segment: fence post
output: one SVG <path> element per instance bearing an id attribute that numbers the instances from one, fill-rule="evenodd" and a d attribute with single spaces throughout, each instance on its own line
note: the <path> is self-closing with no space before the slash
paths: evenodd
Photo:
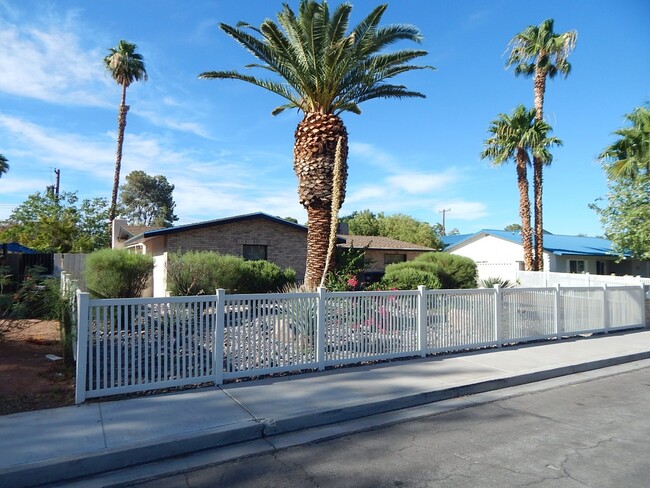
<path id="1" fill-rule="evenodd" d="M 501 334 L 503 310 L 502 295 L 501 288 L 499 284 L 495 284 L 493 287 L 495 292 L 494 305 L 494 339 L 497 343 L 498 347 L 502 346 Z"/>
<path id="2" fill-rule="evenodd" d="M 560 315 L 561 317 L 561 286 L 558 282 L 555 287 L 554 302 L 554 322 L 556 338 L 558 340 L 562 338 L 560 323 L 561 325 Z"/>
<path id="3" fill-rule="evenodd" d="M 606 282 L 603 286 L 603 326 L 606 333 L 610 332 L 609 331 L 610 323 L 609 309 L 608 288 Z"/>
<path id="4" fill-rule="evenodd" d="M 317 303 L 316 344 L 316 359 L 318 370 L 321 371 L 325 369 L 325 338 L 326 316 L 326 300 L 327 288 L 318 286 L 317 291 Z"/>
<path id="5" fill-rule="evenodd" d="M 426 294 L 426 288 L 423 284 L 418 286 L 417 305 L 417 331 L 419 352 L 421 357 L 425 357 L 427 353 L 427 330 L 428 314 Z"/>
<path id="6" fill-rule="evenodd" d="M 89 321 L 89 294 L 80 291 L 78 288 L 76 292 L 77 308 L 77 320 L 76 369 L 75 404 L 84 403 L 86 396 L 86 385 L 88 365 L 87 364 Z"/>
<path id="7" fill-rule="evenodd" d="M 225 296 L 225 289 L 217 289 L 215 299 L 215 310 L 216 320 L 214 326 L 215 328 L 213 334 L 213 361 L 215 384 L 217 386 L 223 384 L 224 370 L 224 331 L 225 325 L 224 318 Z"/>

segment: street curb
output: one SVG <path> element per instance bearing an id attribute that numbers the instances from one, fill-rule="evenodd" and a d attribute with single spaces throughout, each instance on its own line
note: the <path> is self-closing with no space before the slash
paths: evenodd
<path id="1" fill-rule="evenodd" d="M 388 412 L 521 385 L 622 364 L 650 358 L 650 350 L 618 357 L 604 359 L 463 385 L 394 398 L 380 400 L 280 419 L 262 419 L 247 421 L 248 425 L 236 424 L 187 434 L 171 436 L 143 443 L 135 443 L 125 447 L 102 450 L 84 455 L 71 456 L 0 469 L 0 486 L 9 486 L 19 488 L 55 483 L 93 475 L 208 449 L 225 446 L 290 432 L 352 420 Z"/>
<path id="2" fill-rule="evenodd" d="M 207 449 L 258 439 L 263 436 L 263 424 L 249 420 L 249 425 L 236 424 L 187 434 L 171 436 L 148 442 L 130 444 L 128 447 L 114 448 L 90 453 L 86 455 L 78 455 L 26 464 L 0 470 L 0 486 L 19 488 L 31 487 L 65 481 L 154 461 Z"/>

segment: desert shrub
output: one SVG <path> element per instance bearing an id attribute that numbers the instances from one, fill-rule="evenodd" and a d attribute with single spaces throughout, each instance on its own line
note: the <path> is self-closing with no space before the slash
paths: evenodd
<path id="1" fill-rule="evenodd" d="M 217 288 L 223 288 L 230 292 L 236 290 L 240 276 L 243 259 L 235 256 L 223 255 L 215 252 L 203 251 L 191 251 L 182 253 L 170 253 L 167 268 L 167 286 L 172 295 L 185 296 L 208 294 L 214 294 Z"/>
<path id="2" fill-rule="evenodd" d="M 386 289 L 415 290 L 419 285 L 423 285 L 430 289 L 437 289 L 441 288 L 441 283 L 437 275 L 432 270 L 419 269 L 415 267 L 406 267 L 401 265 L 406 263 L 398 263 L 387 267 L 386 272 L 379 285 L 373 288 Z"/>
<path id="3" fill-rule="evenodd" d="M 465 257 L 443 252 L 432 252 L 422 254 L 413 260 L 412 263 L 430 263 L 438 266 L 438 276 L 444 289 L 469 289 L 477 287 L 477 269 L 476 264 L 472 259 Z"/>
<path id="4" fill-rule="evenodd" d="M 296 274 L 294 270 L 290 268 L 282 269 L 277 264 L 262 260 L 255 261 L 244 261 L 241 267 L 241 274 L 238 286 L 238 293 L 255 293 L 278 292 L 284 287 L 295 283 Z"/>
<path id="5" fill-rule="evenodd" d="M 147 255 L 131 253 L 125 250 L 102 249 L 94 252 L 87 256 L 86 262 L 85 279 L 88 290 L 95 296 L 102 298 L 128 298 L 139 297 L 144 289 L 153 270 L 153 258 Z"/>
<path id="6" fill-rule="evenodd" d="M 9 332 L 22 330 L 29 325 L 29 321 L 34 319 L 47 320 L 59 319 L 63 301 L 60 291 L 60 283 L 58 279 L 44 276 L 44 268 L 36 266 L 27 269 L 23 281 L 18 285 L 18 289 L 13 293 L 4 293 L 5 279 L 0 279 L 0 340 Z M 0 275 L 6 277 L 9 269 L 3 266 L 0 270 Z"/>
<path id="7" fill-rule="evenodd" d="M 223 288 L 229 293 L 260 293 L 277 291 L 287 284 L 295 283 L 295 271 L 289 268 L 283 269 L 273 263 L 266 261 L 245 261 L 240 257 L 205 251 L 191 251 L 191 252 L 171 254 L 167 269 L 168 287 L 172 295 L 184 296 L 206 294 L 214 294 L 216 289 Z"/>
<path id="8" fill-rule="evenodd" d="M 492 288 L 498 284 L 502 288 L 510 288 L 515 287 L 516 283 L 504 278 L 498 277 L 489 277 L 478 281 L 479 288 Z"/>

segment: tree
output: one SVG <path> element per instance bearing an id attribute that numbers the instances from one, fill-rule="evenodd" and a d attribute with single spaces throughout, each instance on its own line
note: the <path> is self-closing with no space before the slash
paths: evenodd
<path id="1" fill-rule="evenodd" d="M 506 231 L 511 231 L 515 232 L 517 231 L 521 231 L 522 228 L 520 224 L 515 223 L 507 225 L 504 229 Z"/>
<path id="2" fill-rule="evenodd" d="M 638 107 L 631 113 L 625 115 L 625 119 L 630 122 L 632 126 L 619 129 L 613 133 L 621 137 L 605 149 L 598 157 L 604 163 L 611 163 L 605 166 L 610 179 L 634 179 L 637 175 L 650 173 L 650 110 L 646 107 Z"/>
<path id="3" fill-rule="evenodd" d="M 125 216 L 132 225 L 141 225 L 163 227 L 171 227 L 178 218 L 173 212 L 176 205 L 173 199 L 172 193 L 175 187 L 167 181 L 163 175 L 151 176 L 137 169 L 126 176 L 126 184 L 121 187 L 120 199 L 123 210 Z"/>
<path id="4" fill-rule="evenodd" d="M 350 234 L 355 235 L 378 236 L 388 237 L 429 247 L 436 249 L 442 248 L 442 244 L 433 227 L 426 223 L 404 214 L 400 214 L 386 215 L 382 212 L 375 214 L 368 209 L 358 212 L 357 210 L 350 215 L 340 219 L 348 224 Z"/>
<path id="5" fill-rule="evenodd" d="M 606 237 L 612 241 L 615 249 L 622 257 L 628 252 L 635 258 L 641 260 L 650 260 L 650 172 L 644 172 L 633 178 L 610 180 L 606 206 L 602 206 L 597 203 L 591 204 L 590 208 L 596 211 L 599 215 L 605 231 Z M 610 168 L 605 168 L 608 173 Z"/>
<path id="6" fill-rule="evenodd" d="M 628 253 L 640 260 L 650 259 L 650 176 L 650 111 L 644 107 L 638 107 L 630 114 L 626 114 L 626 119 L 632 123 L 632 127 L 627 127 L 614 131 L 620 138 L 604 150 L 599 157 L 609 178 L 609 188 L 606 207 L 595 203 L 589 207 L 599 213 L 607 238 L 612 241 L 617 252 L 622 256 Z"/>
<path id="7" fill-rule="evenodd" d="M 507 63 L 507 67 L 514 65 L 514 75 L 533 76 L 535 117 L 537 121 L 543 121 L 543 109 L 547 77 L 552 78 L 561 73 L 566 78 L 571 70 L 571 64 L 566 60 L 574 48 L 577 40 L 577 31 L 573 30 L 558 35 L 553 31 L 554 19 L 547 19 L 538 26 L 529 26 L 511 40 L 510 45 L 510 53 Z M 550 160 L 545 161 L 533 157 L 534 183 L 535 221 L 535 258 L 534 269 L 540 271 L 543 267 L 543 204 L 542 200 L 543 186 L 543 165 L 549 164 Z"/>
<path id="8" fill-rule="evenodd" d="M 367 209 L 360 211 L 354 211 L 350 216 L 341 217 L 340 221 L 348 224 L 348 230 L 351 235 L 367 235 L 371 236 L 375 235 L 379 235 L 379 222 L 376 214 Z"/>
<path id="9" fill-rule="evenodd" d="M 117 138 L 116 161 L 109 214 L 109 221 L 111 222 L 115 219 L 122 156 L 122 152 L 126 122 L 126 118 L 129 107 L 125 102 L 126 98 L 126 89 L 135 81 L 147 80 L 148 79 L 142 55 L 136 52 L 137 46 L 121 39 L 115 48 L 109 48 L 109 54 L 104 59 L 104 63 L 107 70 L 110 71 L 112 77 L 122 88 L 122 93 L 118 116 L 118 133 Z"/>
<path id="10" fill-rule="evenodd" d="M 15 208 L 5 223 L 7 227 L 0 235 L 0 240 L 18 243 L 42 252 L 89 252 L 109 245 L 109 238 L 107 220 L 108 215 L 107 200 L 102 198 L 87 199 L 78 204 L 78 199 L 75 192 L 63 192 L 57 197 L 53 192 L 40 193 L 38 192 L 29 196 L 25 202 Z"/>
<path id="11" fill-rule="evenodd" d="M 4 174 L 8 172 L 9 168 L 8 160 L 7 159 L 4 155 L 0 154 L 0 178 Z"/>
<path id="12" fill-rule="evenodd" d="M 522 105 L 518 105 L 510 116 L 502 113 L 492 122 L 488 132 L 492 135 L 482 143 L 484 147 L 481 157 L 492 161 L 493 165 L 500 165 L 511 159 L 515 160 L 519 193 L 522 243 L 524 251 L 524 264 L 527 271 L 534 270 L 532 239 L 532 231 L 530 221 L 530 211 L 529 186 L 527 176 L 527 168 L 531 160 L 531 154 L 538 157 L 542 161 L 550 161 L 551 156 L 547 149 L 551 145 L 558 145 L 562 142 L 556 138 L 550 138 L 546 135 L 551 129 L 549 125 L 540 120 L 535 120 L 535 110 L 528 110 Z"/>
<path id="13" fill-rule="evenodd" d="M 340 113 L 345 112 L 360 113 L 359 104 L 371 99 L 425 97 L 421 93 L 408 90 L 405 86 L 387 82 L 398 74 L 431 67 L 408 64 L 414 59 L 426 55 L 427 51 L 402 49 L 391 53 L 381 53 L 387 46 L 402 40 L 420 42 L 422 35 L 415 26 L 401 24 L 378 26 L 388 5 L 378 6 L 347 34 L 352 5 L 344 2 L 330 12 L 327 1 L 301 0 L 297 16 L 287 3 L 277 15 L 279 25 L 267 18 L 258 29 L 243 22 L 235 27 L 221 23 L 221 29 L 263 62 L 248 67 L 260 68 L 277 75 L 277 79 L 263 79 L 233 71 L 211 71 L 200 74 L 200 78 L 240 80 L 263 88 L 284 98 L 288 102 L 272 111 L 274 115 L 293 107 L 305 115 L 295 131 L 294 169 L 298 177 L 299 202 L 306 208 L 308 219 L 307 258 L 305 284 L 309 289 L 315 287 L 326 272 L 325 266 L 331 220 L 333 185 L 333 172 L 336 148 L 340 139 L 343 164 L 341 173 L 340 204 L 344 202 L 347 173 L 348 135 Z"/>

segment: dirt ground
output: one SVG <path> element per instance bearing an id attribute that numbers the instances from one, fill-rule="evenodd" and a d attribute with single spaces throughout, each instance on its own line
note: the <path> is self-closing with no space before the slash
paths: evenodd
<path id="1" fill-rule="evenodd" d="M 9 334 L 0 344 L 0 415 L 70 405 L 74 404 L 74 369 L 65 367 L 62 360 L 49 360 L 46 355 L 63 356 L 60 339 L 58 321 L 36 321 L 21 332 Z"/>

